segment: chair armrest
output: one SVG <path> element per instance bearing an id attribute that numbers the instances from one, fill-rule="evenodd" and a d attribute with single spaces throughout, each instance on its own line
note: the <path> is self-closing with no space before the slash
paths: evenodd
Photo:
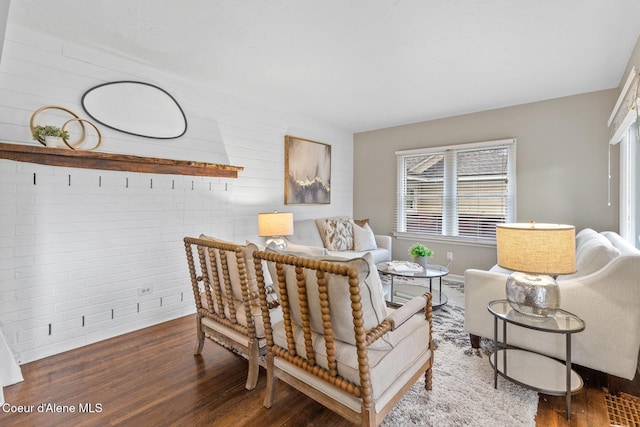
<path id="1" fill-rule="evenodd" d="M 420 311 L 425 309 L 426 303 L 427 301 L 424 295 L 420 295 L 415 297 L 398 309 L 390 313 L 385 320 L 388 320 L 391 324 L 391 330 L 395 330 Z"/>
<path id="2" fill-rule="evenodd" d="M 415 297 L 406 304 L 390 313 L 380 324 L 368 331 L 366 339 L 367 346 L 371 345 L 375 341 L 388 332 L 394 331 L 420 311 L 427 309 L 427 298 L 423 294 Z"/>

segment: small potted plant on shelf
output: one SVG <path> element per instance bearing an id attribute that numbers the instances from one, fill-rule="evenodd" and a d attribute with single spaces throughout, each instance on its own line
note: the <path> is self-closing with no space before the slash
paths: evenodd
<path id="1" fill-rule="evenodd" d="M 66 140 L 69 138 L 69 134 L 67 131 L 55 126 L 49 125 L 45 126 L 35 126 L 33 130 L 32 135 L 33 139 L 41 143 L 43 143 L 48 147 L 56 148 L 62 145 L 62 139 Z"/>
<path id="2" fill-rule="evenodd" d="M 414 258 L 414 262 L 420 265 L 426 269 L 427 262 L 427 258 L 433 255 L 433 251 L 430 249 L 419 243 L 416 243 L 412 246 L 411 246 L 408 252 Z"/>

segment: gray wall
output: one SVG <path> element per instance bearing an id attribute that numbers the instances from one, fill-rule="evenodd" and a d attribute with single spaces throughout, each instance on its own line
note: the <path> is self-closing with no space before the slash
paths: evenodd
<path id="1" fill-rule="evenodd" d="M 618 230 L 618 148 L 612 146 L 611 206 L 608 206 L 608 136 L 607 121 L 619 90 L 613 89 L 460 116 L 354 134 L 354 217 L 369 217 L 374 231 L 379 234 L 391 234 L 394 229 L 396 183 L 396 150 L 475 142 L 515 137 L 517 141 L 517 220 L 574 224 L 577 230 L 588 227 L 600 230 Z M 450 265 L 451 273 L 462 275 L 467 268 L 490 268 L 496 261 L 495 246 L 470 245 L 425 240 L 425 243 L 435 251 L 433 261 L 446 265 L 446 252 L 453 252 L 454 260 Z M 393 258 L 408 259 L 407 250 L 414 240 L 394 239 Z"/>

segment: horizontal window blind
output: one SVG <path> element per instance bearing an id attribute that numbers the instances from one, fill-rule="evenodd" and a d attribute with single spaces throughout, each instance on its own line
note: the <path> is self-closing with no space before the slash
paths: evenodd
<path id="1" fill-rule="evenodd" d="M 469 240 L 495 241 L 495 224 L 514 221 L 515 215 L 515 140 L 502 140 L 493 142 L 472 144 L 421 150 L 397 152 L 398 181 L 396 227 L 397 233 L 454 237 Z"/>
<path id="2" fill-rule="evenodd" d="M 404 225 L 404 231 L 414 233 L 438 234 L 442 232 L 443 219 L 444 181 L 443 153 L 409 156 L 402 159 L 402 173 L 404 184 L 402 206 Z"/>

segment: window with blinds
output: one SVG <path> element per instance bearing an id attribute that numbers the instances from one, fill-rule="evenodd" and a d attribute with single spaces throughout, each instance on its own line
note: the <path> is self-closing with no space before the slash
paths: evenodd
<path id="1" fill-rule="evenodd" d="M 397 222 L 396 235 L 426 235 L 448 237 L 466 240 L 494 242 L 496 224 L 515 221 L 515 139 L 488 142 L 397 152 L 398 181 Z"/>

